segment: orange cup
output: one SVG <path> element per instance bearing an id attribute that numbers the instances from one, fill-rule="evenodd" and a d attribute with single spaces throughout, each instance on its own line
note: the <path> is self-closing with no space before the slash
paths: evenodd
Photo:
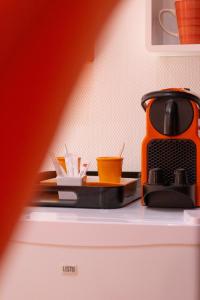
<path id="1" fill-rule="evenodd" d="M 98 173 L 100 182 L 109 183 L 120 183 L 121 176 L 122 170 L 123 157 L 98 157 L 97 160 Z"/>
<path id="2" fill-rule="evenodd" d="M 67 171 L 67 167 L 65 162 L 65 158 L 61 156 L 57 157 L 56 158 L 61 166 L 63 167 L 65 171 Z M 80 169 L 81 157 L 78 157 L 78 168 L 80 172 Z"/>
<path id="3" fill-rule="evenodd" d="M 200 0 L 183 0 L 181 1 L 177 1 L 175 2 L 176 8 L 177 21 L 179 30 L 179 35 L 181 44 L 199 44 L 200 42 Z"/>
<path id="4" fill-rule="evenodd" d="M 61 157 L 56 157 L 56 158 L 61 166 L 63 167 L 65 171 L 67 170 L 65 160 L 65 158 L 60 156 Z"/>
<path id="5" fill-rule="evenodd" d="M 179 38 L 181 44 L 200 44 L 200 0 L 176 0 L 175 3 L 175 10 L 173 9 L 162 9 L 159 13 L 159 22 L 161 26 L 162 29 L 166 32 L 171 35 Z M 172 16 L 176 16 L 178 27 L 179 34 L 168 30 L 164 24 L 162 19 L 162 15 L 166 13 L 170 13 Z"/>

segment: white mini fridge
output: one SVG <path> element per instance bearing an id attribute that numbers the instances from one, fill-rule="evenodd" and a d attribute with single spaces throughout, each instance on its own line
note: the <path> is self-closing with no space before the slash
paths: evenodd
<path id="1" fill-rule="evenodd" d="M 0 272 L 0 300 L 140 300 L 200 300 L 200 209 L 188 211 L 178 210 L 162 210 L 143 207 L 137 202 L 121 209 L 107 210 L 56 208 L 28 208 L 20 222 L 18 230 L 13 238 Z"/>

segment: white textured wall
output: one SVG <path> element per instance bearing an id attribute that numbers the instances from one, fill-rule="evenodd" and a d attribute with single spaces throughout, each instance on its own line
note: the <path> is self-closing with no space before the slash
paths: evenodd
<path id="1" fill-rule="evenodd" d="M 95 158 L 100 155 L 113 155 L 117 154 L 123 142 L 127 143 L 124 153 L 124 170 L 140 170 L 140 144 L 145 132 L 145 115 L 140 105 L 140 100 L 143 94 L 150 91 L 168 87 L 189 87 L 196 92 L 200 93 L 200 57 L 169 57 L 163 58 L 153 56 L 148 53 L 145 48 L 145 0 L 122 0 L 122 4 L 118 8 L 109 23 L 106 30 L 96 46 L 96 54 L 95 61 L 87 66 L 73 94 L 73 105 L 70 113 L 70 117 L 64 113 L 57 135 L 52 145 L 52 150 L 58 155 L 62 155 L 64 151 L 64 143 L 66 143 L 71 151 L 76 153 L 85 159 L 91 161 L 90 170 L 96 169 L 96 162 Z M 47 157 L 43 169 L 51 169 L 52 165 Z"/>

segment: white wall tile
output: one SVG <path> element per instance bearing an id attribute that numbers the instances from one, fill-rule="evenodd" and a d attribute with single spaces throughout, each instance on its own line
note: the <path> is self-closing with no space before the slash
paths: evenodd
<path id="1" fill-rule="evenodd" d="M 100 155 L 117 155 L 123 142 L 126 143 L 124 154 L 124 171 L 140 170 L 140 149 L 141 141 L 145 133 L 145 114 L 140 105 L 141 97 L 147 92 L 161 88 L 174 87 L 189 87 L 196 92 L 200 94 L 200 59 L 197 57 L 173 57 L 161 58 L 153 56 L 146 51 L 144 42 L 145 40 L 145 0 L 123 0 L 121 4 L 115 12 L 96 46 L 96 56 L 94 62 L 87 65 L 76 87 L 72 96 L 72 103 L 70 112 L 64 112 L 57 135 L 52 144 L 52 150 L 58 155 L 64 154 L 64 143 L 66 143 L 71 151 L 79 154 L 82 158 L 91 162 L 90 170 L 96 170 L 96 157 Z M 48 157 L 44 164 L 43 169 L 53 169 L 50 161 Z"/>

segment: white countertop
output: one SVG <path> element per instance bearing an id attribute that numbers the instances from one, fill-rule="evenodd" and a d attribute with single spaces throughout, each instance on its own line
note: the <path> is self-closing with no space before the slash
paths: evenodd
<path id="1" fill-rule="evenodd" d="M 182 225 L 186 224 L 190 221 L 191 225 L 192 219 L 189 220 L 186 216 L 188 215 L 195 214 L 195 221 L 200 219 L 200 209 L 191 210 L 171 209 L 155 209 L 146 207 L 141 205 L 140 201 L 137 201 L 127 206 L 119 209 L 87 209 L 69 208 L 35 207 L 31 207 L 27 208 L 24 215 L 21 219 L 28 221 L 43 221 L 64 222 L 99 223 L 103 223 L 122 224 L 120 223 L 129 224 L 164 225 Z"/>
<path id="2" fill-rule="evenodd" d="M 22 216 L 19 228 L 13 239 L 14 242 L 28 244 L 66 246 L 75 247 L 126 247 L 154 245 L 172 245 L 200 245 L 200 209 L 190 210 L 153 209 L 147 207 L 141 206 L 140 201 L 138 201 L 120 209 L 89 209 L 32 207 L 27 208 Z"/>

